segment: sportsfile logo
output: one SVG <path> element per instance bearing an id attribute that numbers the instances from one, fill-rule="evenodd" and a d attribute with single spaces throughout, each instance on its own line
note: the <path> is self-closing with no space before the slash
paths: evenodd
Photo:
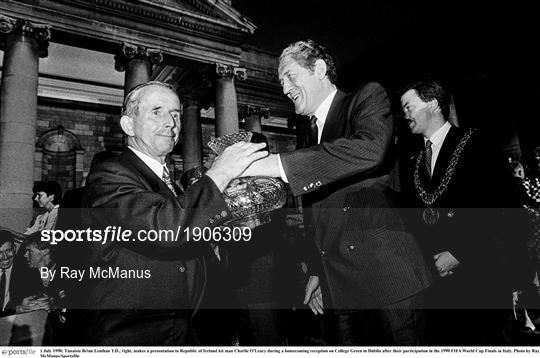
<path id="1" fill-rule="evenodd" d="M 36 354 L 36 350 L 35 349 L 25 348 L 21 349 L 12 348 L 8 349 L 4 349 L 1 351 L 2 355 L 3 356 L 21 356 L 25 357 Z"/>
<path id="2" fill-rule="evenodd" d="M 134 233 L 132 230 L 114 226 L 108 226 L 103 230 L 93 230 L 89 228 L 85 230 L 45 230 L 41 231 L 41 241 L 51 243 L 51 245 L 56 245 L 60 242 L 99 242 L 103 245 L 110 242 L 177 242 L 182 240 L 189 241 L 204 241 L 208 242 L 231 241 L 250 241 L 251 237 L 251 229 L 248 227 L 223 227 L 209 228 L 189 227 L 183 228 L 180 226 L 175 230 L 162 229 L 158 230 L 139 230 Z"/>

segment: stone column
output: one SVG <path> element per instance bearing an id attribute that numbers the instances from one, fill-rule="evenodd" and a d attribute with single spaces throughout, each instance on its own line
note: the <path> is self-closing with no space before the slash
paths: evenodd
<path id="1" fill-rule="evenodd" d="M 160 64 L 163 60 L 163 55 L 161 51 L 156 49 L 149 49 L 145 47 L 124 43 L 119 53 L 115 57 L 115 69 L 120 72 L 125 71 L 125 75 L 124 94 L 126 94 L 134 87 L 142 83 L 148 82 L 151 77 L 153 65 Z"/>
<path id="2" fill-rule="evenodd" d="M 183 168 L 184 172 L 195 167 L 201 166 L 203 162 L 202 147 L 202 132 L 200 118 L 200 107 L 199 102 L 190 97 L 182 97 L 183 110 L 182 133 L 182 142 Z"/>
<path id="3" fill-rule="evenodd" d="M 36 134 L 38 75 L 39 57 L 46 57 L 50 36 L 50 26 L 34 23 L 25 20 L 15 19 L 0 15 L 0 35 L 5 45 L 4 49 L 2 80 L 0 92 L 0 213 L 1 225 L 20 231 L 24 230 L 28 225 L 32 216 L 32 188 L 34 180 L 35 138 Z"/>
<path id="4" fill-rule="evenodd" d="M 236 92 L 234 82 L 234 77 L 238 80 L 244 80 L 247 78 L 245 69 L 241 68 L 234 68 L 231 66 L 220 64 L 216 64 L 216 72 L 218 77 L 216 81 L 215 113 L 216 125 L 216 137 L 219 137 L 228 134 L 234 133 L 239 131 L 237 100 Z"/>
<path id="5" fill-rule="evenodd" d="M 241 107 L 240 111 L 242 119 L 245 121 L 245 129 L 253 132 L 262 133 L 262 126 L 261 122 L 262 118 L 268 118 L 270 113 L 270 109 L 251 105 L 245 105 Z"/>

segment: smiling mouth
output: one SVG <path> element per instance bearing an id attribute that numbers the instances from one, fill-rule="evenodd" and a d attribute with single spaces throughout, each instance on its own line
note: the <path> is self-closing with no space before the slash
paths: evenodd
<path id="1" fill-rule="evenodd" d="M 300 98 L 300 94 L 289 94 L 289 98 L 294 102 L 298 102 L 296 101 Z"/>

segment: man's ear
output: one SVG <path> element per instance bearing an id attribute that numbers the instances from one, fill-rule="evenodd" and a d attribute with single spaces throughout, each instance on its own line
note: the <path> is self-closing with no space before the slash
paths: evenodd
<path id="1" fill-rule="evenodd" d="M 133 119 L 130 117 L 126 115 L 123 115 L 120 120 L 120 125 L 125 134 L 129 136 L 134 136 L 134 128 Z"/>
<path id="2" fill-rule="evenodd" d="M 327 70 L 327 66 L 324 60 L 320 59 L 318 59 L 315 61 L 315 65 L 314 72 L 317 76 L 318 79 L 322 79 L 326 76 Z"/>
<path id="3" fill-rule="evenodd" d="M 434 100 L 429 101 L 428 105 L 432 111 L 433 112 L 435 112 L 438 108 L 440 112 L 440 107 L 437 99 L 432 99 Z"/>

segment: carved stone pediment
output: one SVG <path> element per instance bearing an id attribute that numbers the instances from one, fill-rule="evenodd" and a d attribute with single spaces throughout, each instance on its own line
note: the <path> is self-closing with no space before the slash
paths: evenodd
<path id="1" fill-rule="evenodd" d="M 73 5 L 77 4 L 83 7 L 92 7 L 106 13 L 114 13 L 121 16 L 152 23 L 158 23 L 162 26 L 176 26 L 185 27 L 198 32 L 208 32 L 216 35 L 216 31 L 220 31 L 220 26 L 245 33 L 253 33 L 256 28 L 252 21 L 242 15 L 230 5 L 221 0 L 133 0 L 129 1 L 123 0 L 64 0 L 63 2 Z"/>
<path id="2" fill-rule="evenodd" d="M 228 22 L 232 24 L 238 24 L 245 27 L 251 33 L 255 28 L 254 24 L 250 20 L 243 16 L 229 4 L 231 1 L 215 0 L 143 0 L 140 2 L 151 3 L 158 7 L 163 7 L 171 9 L 175 9 L 181 12 L 193 13 Z"/>
<path id="3" fill-rule="evenodd" d="M 228 0 L 42 0 L 38 1 L 0 1 L 0 14 L 16 19 L 23 19 L 37 23 L 45 23 L 51 28 L 52 36 L 55 42 L 72 46 L 83 47 L 97 51 L 117 53 L 119 44 L 128 43 L 148 48 L 154 48 L 163 52 L 165 62 L 175 64 L 177 59 L 185 59 L 210 64 L 218 62 L 230 65 L 238 66 L 242 45 L 247 37 L 255 31 L 256 27 L 252 22 L 233 8 Z"/>

